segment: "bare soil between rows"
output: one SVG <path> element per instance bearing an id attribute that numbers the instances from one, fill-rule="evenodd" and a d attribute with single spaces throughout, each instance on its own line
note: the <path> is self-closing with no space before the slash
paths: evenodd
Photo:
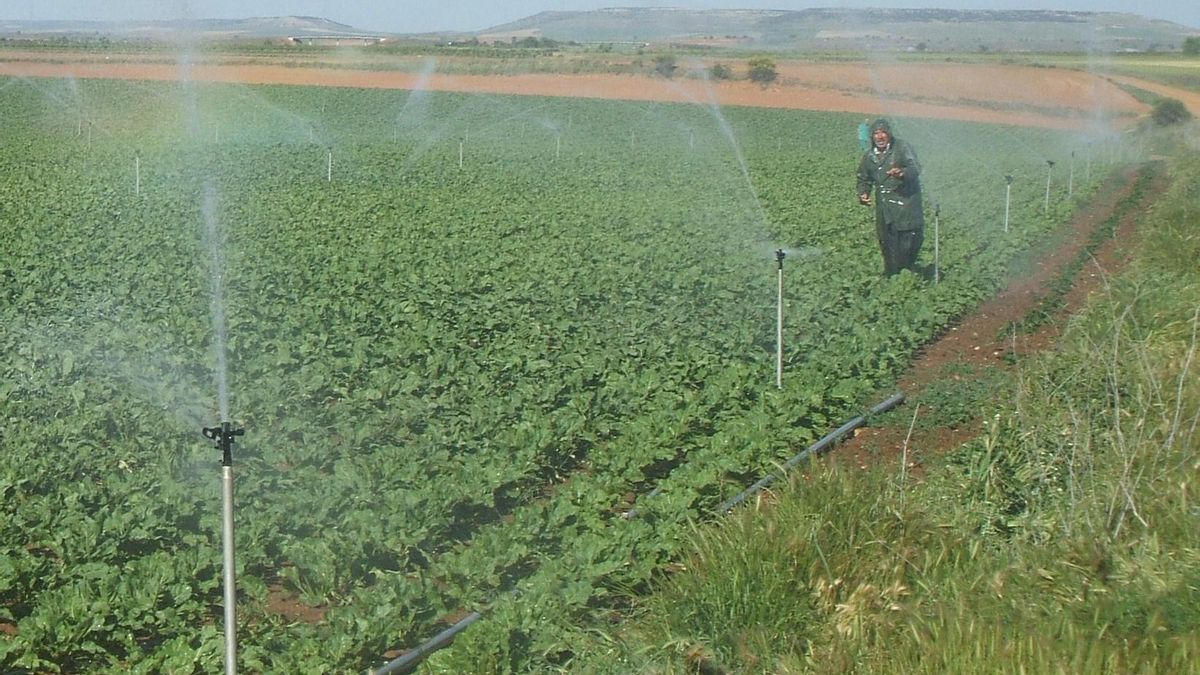
<path id="1" fill-rule="evenodd" d="M 1029 274 L 1010 281 L 999 293 L 953 325 L 940 338 L 923 348 L 897 386 L 907 397 L 908 418 L 923 414 L 916 407 L 925 391 L 942 377 L 964 377 L 950 373 L 975 373 L 990 368 L 1013 374 L 1025 359 L 1054 348 L 1070 318 L 1085 306 L 1089 298 L 1128 265 L 1137 233 L 1138 219 L 1166 188 L 1166 179 L 1161 174 L 1139 198 L 1137 208 L 1129 209 L 1118 224 L 1113 237 L 1105 239 L 1072 281 L 1061 305 L 1040 328 L 1031 333 L 1007 330 L 1024 319 L 1054 292 L 1052 286 L 1087 247 L 1097 229 L 1112 217 L 1122 202 L 1133 198 L 1133 188 L 1145 166 L 1124 171 L 1106 192 L 1100 194 L 1047 239 L 1057 245 L 1036 255 Z M 980 435 L 982 427 L 979 418 L 950 426 L 914 426 L 910 434 L 911 419 L 904 424 L 862 427 L 832 451 L 833 461 L 864 469 L 907 462 L 906 471 L 920 471 L 923 457 L 947 452 Z M 937 412 L 924 407 L 926 415 Z"/>

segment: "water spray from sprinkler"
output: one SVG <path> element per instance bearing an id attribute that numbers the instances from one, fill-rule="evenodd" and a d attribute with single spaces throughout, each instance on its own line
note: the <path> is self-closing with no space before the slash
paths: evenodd
<path id="1" fill-rule="evenodd" d="M 776 371 L 776 385 L 778 389 L 782 389 L 783 351 L 783 262 L 786 255 L 785 251 L 781 248 L 775 251 L 775 258 L 777 262 L 778 272 L 777 315 L 777 348 Z"/>
<path id="2" fill-rule="evenodd" d="M 224 605 L 225 637 L 226 646 L 225 655 L 225 671 L 227 675 L 236 674 L 236 591 L 234 543 L 232 449 L 235 437 L 244 435 L 244 429 L 234 429 L 229 421 L 224 421 L 220 426 L 201 429 L 204 437 L 213 441 L 222 454 L 223 525 Z"/>

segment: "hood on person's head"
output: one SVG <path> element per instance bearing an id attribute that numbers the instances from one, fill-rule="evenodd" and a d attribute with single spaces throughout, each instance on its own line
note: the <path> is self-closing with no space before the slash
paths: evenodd
<path id="1" fill-rule="evenodd" d="M 871 125 L 870 131 L 872 135 L 877 131 L 881 130 L 887 133 L 890 137 L 894 137 L 889 121 L 884 118 L 877 118 Z"/>

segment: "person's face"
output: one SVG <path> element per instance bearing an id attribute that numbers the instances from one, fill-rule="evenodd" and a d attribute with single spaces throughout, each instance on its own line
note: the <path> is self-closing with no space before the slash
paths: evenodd
<path id="1" fill-rule="evenodd" d="M 888 132 L 880 128 L 873 133 L 872 137 L 875 147 L 881 150 L 886 148 L 890 142 L 890 136 Z"/>

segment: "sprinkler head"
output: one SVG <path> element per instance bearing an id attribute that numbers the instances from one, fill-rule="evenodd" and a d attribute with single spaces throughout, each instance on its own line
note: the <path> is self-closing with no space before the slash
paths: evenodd
<path id="1" fill-rule="evenodd" d="M 1048 165 L 1052 168 L 1054 166 L 1055 162 L 1054 160 L 1046 160 Z"/>
<path id="2" fill-rule="evenodd" d="M 784 259 L 786 255 L 785 251 L 781 248 L 775 251 L 775 257 L 778 264 L 780 270 L 782 270 L 783 264 Z"/>
<path id="3" fill-rule="evenodd" d="M 1006 175 L 1005 178 L 1007 184 L 1011 185 L 1014 179 L 1012 175 Z"/>
<path id="4" fill-rule="evenodd" d="M 244 429 L 233 429 L 229 421 L 222 423 L 220 427 L 202 428 L 202 434 L 204 437 L 214 441 L 216 447 L 222 451 L 222 466 L 232 466 L 232 446 L 234 441 L 234 437 L 244 435 Z"/>

